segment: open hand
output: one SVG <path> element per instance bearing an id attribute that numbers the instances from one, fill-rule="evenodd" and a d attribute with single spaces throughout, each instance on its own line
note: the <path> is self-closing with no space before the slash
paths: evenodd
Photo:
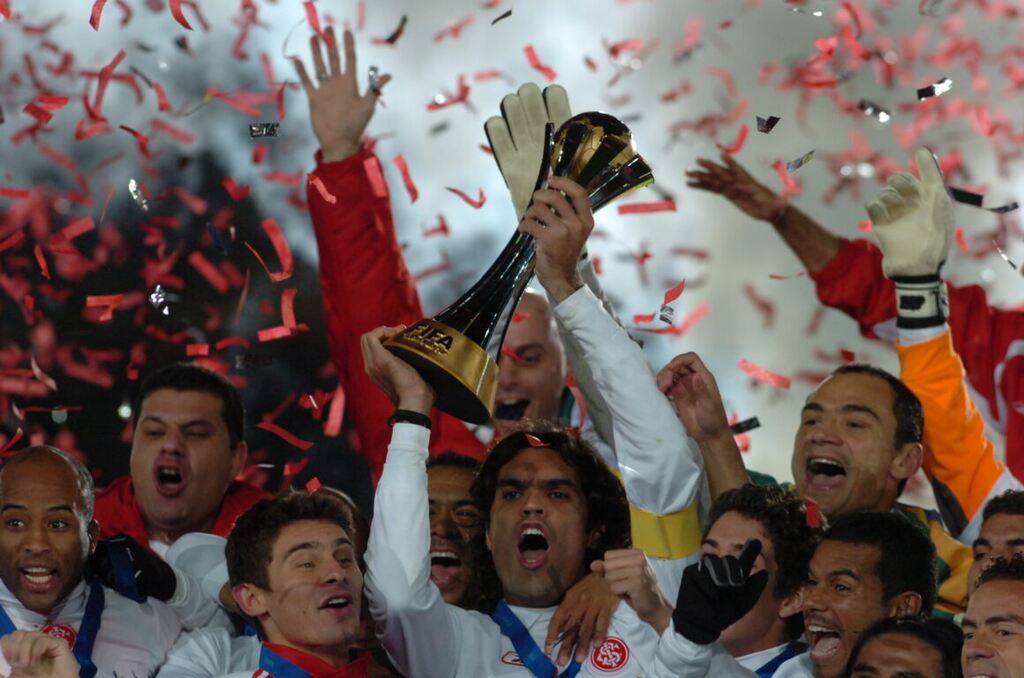
<path id="1" fill-rule="evenodd" d="M 779 218 L 787 206 L 787 201 L 752 177 L 731 155 L 724 153 L 720 156 L 723 165 L 702 157 L 697 160 L 700 169 L 686 171 L 687 186 L 721 195 L 750 216 L 758 220 L 771 221 Z"/>
<path id="2" fill-rule="evenodd" d="M 330 162 L 344 159 L 357 151 L 366 128 L 373 114 L 380 92 L 380 88 L 390 80 L 390 75 L 384 75 L 378 78 L 375 89 L 369 87 L 365 94 L 359 94 L 356 72 L 357 63 L 354 38 L 351 32 L 346 30 L 344 34 L 345 67 L 342 71 L 337 41 L 332 27 L 326 29 L 328 62 L 324 63 L 319 36 L 315 35 L 311 38 L 311 54 L 317 80 L 316 84 L 311 80 L 301 60 L 294 58 L 293 64 L 309 100 L 312 127 L 321 147 L 324 162 Z"/>

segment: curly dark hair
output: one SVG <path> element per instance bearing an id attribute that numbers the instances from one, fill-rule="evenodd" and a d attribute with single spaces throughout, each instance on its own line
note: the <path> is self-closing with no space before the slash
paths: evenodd
<path id="1" fill-rule="evenodd" d="M 729 490 L 721 494 L 712 505 L 703 537 L 706 538 L 713 524 L 726 513 L 735 512 L 746 518 L 760 522 L 771 540 L 777 565 L 776 581 L 773 592 L 776 597 L 785 598 L 797 592 L 807 580 L 809 562 L 821 538 L 822 529 L 808 526 L 805 504 L 799 497 L 777 486 L 772 485 L 766 486 L 747 484 L 741 487 Z M 798 638 L 803 634 L 803 616 L 798 614 L 786 619 L 786 632 L 788 640 Z"/>
<path id="2" fill-rule="evenodd" d="M 1020 490 L 1007 490 L 988 501 L 983 512 L 983 521 L 987 521 L 991 516 L 1002 514 L 1024 516 L 1024 491 Z"/>
<path id="3" fill-rule="evenodd" d="M 853 675 L 861 652 L 869 640 L 884 635 L 903 635 L 919 639 L 939 652 L 941 658 L 942 670 L 940 678 L 962 678 L 961 657 L 963 637 L 961 629 L 952 620 L 937 618 L 924 619 L 912 618 L 887 618 L 875 624 L 860 636 L 851 653 L 844 675 L 848 678 Z"/>
<path id="4" fill-rule="evenodd" d="M 532 422 L 526 427 L 507 436 L 495 445 L 488 454 L 471 488 L 471 496 L 482 515 L 484 524 L 489 524 L 491 511 L 497 491 L 498 477 L 501 469 L 523 451 L 538 446 L 528 436 L 540 441 L 543 446 L 556 454 L 577 473 L 587 510 L 587 532 L 596 531 L 597 537 L 585 553 L 585 563 L 602 558 L 606 550 L 630 548 L 631 541 L 629 505 L 622 485 L 593 448 L 560 424 L 545 422 Z M 502 595 L 501 584 L 485 541 L 485 536 L 482 532 L 472 542 L 474 583 L 470 584 L 476 600 L 466 600 L 467 606 L 490 614 Z"/>

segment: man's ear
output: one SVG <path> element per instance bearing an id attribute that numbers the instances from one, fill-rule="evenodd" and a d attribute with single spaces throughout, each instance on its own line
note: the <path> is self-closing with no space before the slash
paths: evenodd
<path id="1" fill-rule="evenodd" d="M 787 619 L 796 615 L 802 613 L 803 603 L 803 586 L 793 593 L 783 599 L 779 611 L 779 617 L 782 619 Z"/>
<path id="2" fill-rule="evenodd" d="M 492 551 L 492 547 L 490 535 L 489 524 L 485 529 L 484 533 L 485 539 L 485 543 L 488 551 Z"/>
<path id="3" fill-rule="evenodd" d="M 263 615 L 267 613 L 267 609 L 265 597 L 265 591 L 256 585 L 249 583 L 240 583 L 231 587 L 231 594 L 240 612 L 249 618 L 257 620 Z"/>
<path id="4" fill-rule="evenodd" d="M 897 449 L 893 459 L 889 471 L 891 476 L 899 481 L 908 479 L 916 473 L 921 466 L 923 458 L 923 445 L 920 443 L 907 443 Z"/>
<path id="5" fill-rule="evenodd" d="M 88 555 L 92 555 L 95 551 L 99 540 L 100 530 L 100 524 L 95 520 L 90 520 L 87 530 L 88 544 Z"/>
<path id="6" fill-rule="evenodd" d="M 232 481 L 245 469 L 248 457 L 248 447 L 246 441 L 240 441 L 232 451 L 232 464 L 230 478 Z"/>
<path id="7" fill-rule="evenodd" d="M 917 616 L 922 613 L 922 600 L 919 593 L 907 591 L 894 596 L 889 603 L 888 616 L 892 618 L 910 617 Z"/>

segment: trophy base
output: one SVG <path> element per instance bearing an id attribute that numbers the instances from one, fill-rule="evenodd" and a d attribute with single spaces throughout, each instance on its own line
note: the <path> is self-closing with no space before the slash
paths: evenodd
<path id="1" fill-rule="evenodd" d="M 433 319 L 423 319 L 410 326 L 394 339 L 384 343 L 385 348 L 413 366 L 436 393 L 435 406 L 446 413 L 473 424 L 486 424 L 491 418 L 497 387 L 498 365 L 483 348 L 458 331 Z"/>

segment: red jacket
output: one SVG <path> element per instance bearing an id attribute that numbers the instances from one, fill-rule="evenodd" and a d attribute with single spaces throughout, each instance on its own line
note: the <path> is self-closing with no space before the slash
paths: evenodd
<path id="1" fill-rule="evenodd" d="M 126 534 L 148 548 L 150 540 L 135 495 L 130 475 L 118 479 L 108 487 L 96 493 L 94 517 L 99 522 L 101 540 L 121 534 Z M 237 519 L 257 502 L 262 499 L 271 498 L 270 494 L 259 488 L 243 483 L 233 482 L 229 487 L 221 505 L 221 509 L 211 533 L 226 538 Z"/>
<path id="2" fill-rule="evenodd" d="M 308 188 L 308 200 L 319 252 L 320 276 L 330 352 L 348 403 L 352 405 L 348 413 L 355 427 L 375 485 L 380 475 L 391 434 L 387 421 L 395 407 L 365 373 L 360 345 L 360 335 L 382 325 L 410 324 L 424 317 L 413 279 L 406 267 L 401 247 L 396 237 L 387 188 L 379 161 L 370 151 L 364 149 L 341 161 L 324 163 L 319 153 L 314 173 L 337 202 L 331 205 L 312 184 Z M 485 447 L 461 421 L 435 410 L 432 417 L 431 454 L 451 450 L 482 459 Z"/>
<path id="3" fill-rule="evenodd" d="M 960 287 L 949 285 L 950 325 L 954 347 L 962 360 L 971 386 L 979 398 L 975 399 L 991 423 L 1006 436 L 1006 465 L 1017 478 L 1024 478 L 1024 312 L 992 308 L 988 305 L 985 290 L 976 284 Z M 818 297 L 823 303 L 846 313 L 856 320 L 865 336 L 895 342 L 895 322 L 896 314 L 893 283 L 882 275 L 880 248 L 865 240 L 844 240 L 838 253 L 822 270 L 811 275 L 816 284 Z"/>

